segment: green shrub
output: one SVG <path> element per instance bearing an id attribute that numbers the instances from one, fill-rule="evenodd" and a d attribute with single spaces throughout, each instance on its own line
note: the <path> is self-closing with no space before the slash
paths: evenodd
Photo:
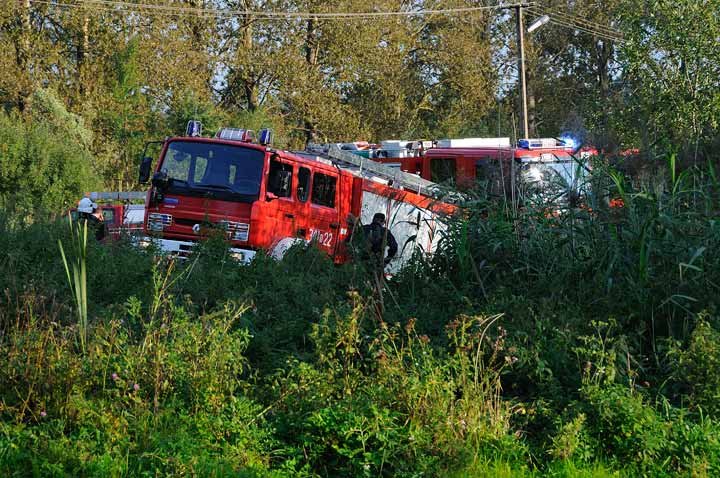
<path id="1" fill-rule="evenodd" d="M 496 453 L 511 459 L 523 459 L 527 450 L 508 433 L 512 407 L 500 398 L 497 355 L 486 335 L 487 329 L 496 318 L 486 319 L 461 317 L 448 328 L 449 341 L 453 347 L 449 354 L 435 352 L 424 335 L 417 335 L 412 319 L 404 325 L 370 322 L 373 317 L 367 304 L 354 293 L 351 307 L 325 313 L 313 332 L 317 361 L 313 368 L 301 364 L 279 378 L 274 393 L 278 398 L 275 422 L 281 438 L 294 444 L 314 471 L 322 475 L 373 476 L 410 476 L 420 472 L 433 475 L 446 473 L 481 453 Z"/>
<path id="2" fill-rule="evenodd" d="M 604 455 L 623 463 L 636 463 L 641 466 L 650 467 L 661 455 L 668 431 L 667 424 L 653 407 L 645 402 L 640 394 L 632 392 L 628 387 L 614 384 L 605 385 L 588 385 L 583 388 L 582 397 L 586 400 L 581 408 L 586 411 L 590 433 Z"/>
<path id="3" fill-rule="evenodd" d="M 667 469 L 680 473 L 688 474 L 694 476 L 717 476 L 720 472 L 720 424 L 716 421 L 710 420 L 704 417 L 699 420 L 693 420 L 682 410 L 671 410 L 671 416 L 672 422 L 664 448 L 661 463 Z"/>
<path id="4" fill-rule="evenodd" d="M 678 370 L 679 378 L 688 392 L 688 404 L 693 408 L 716 419 L 720 418 L 720 332 L 714 328 L 707 319 L 701 318 L 692 332 L 687 349 L 679 352 L 678 363 Z"/>
<path id="5" fill-rule="evenodd" d="M 136 300 L 129 300 L 126 314 L 111 320 L 96 322 L 89 327 L 86 354 L 78 354 L 72 326 L 59 326 L 56 317 L 30 318 L 25 326 L 11 330 L 3 339 L 0 380 L 6 386 L 0 393 L 4 453 L 0 467 L 6 475 L 37 469 L 40 474 L 53 473 L 68 475 L 136 475 L 149 472 L 177 475 L 203 474 L 226 476 L 245 469 L 265 469 L 269 462 L 268 451 L 273 439 L 263 425 L 261 406 L 248 397 L 249 385 L 242 378 L 247 372 L 247 362 L 243 355 L 249 341 L 247 331 L 236 326 L 247 307 L 230 303 L 212 313 L 195 317 L 170 297 L 159 295 L 145 308 Z M 128 319 L 141 323 L 138 331 L 129 330 L 125 324 Z"/>
<path id="6" fill-rule="evenodd" d="M 717 400 L 717 296 L 720 225 L 711 215 L 713 196 L 704 176 L 695 177 L 700 197 L 686 190 L 688 174 L 641 189 L 618 175 L 605 178 L 627 201 L 620 211 L 608 211 L 599 200 L 592 211 L 570 211 L 556 217 L 527 207 L 513 211 L 478 202 L 444 236 L 440 250 L 432 258 L 418 258 L 389 281 L 375 282 L 359 264 L 335 265 L 315 248 L 296 247 L 280 262 L 261 253 L 248 266 L 232 262 L 226 244 L 217 239 L 204 242 L 187 261 L 155 256 L 154 250 L 138 251 L 126 243 L 88 244 L 88 317 L 86 354 L 79 353 L 72 302 L 62 262 L 53 244 L 69 240 L 66 224 L 0 222 L 0 302 L 0 473 L 7 475 L 131 476 L 140 475 L 244 476 L 472 476 L 498 474 L 508 476 L 719 475 Z"/>

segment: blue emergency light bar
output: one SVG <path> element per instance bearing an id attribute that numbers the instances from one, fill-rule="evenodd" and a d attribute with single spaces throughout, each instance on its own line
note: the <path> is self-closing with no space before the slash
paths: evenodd
<path id="1" fill-rule="evenodd" d="M 568 135 L 564 135 L 559 138 L 563 143 L 566 149 L 567 148 L 573 150 L 573 152 L 575 152 L 580 149 L 581 145 L 582 145 L 581 141 L 577 140 L 574 138 Z"/>
<path id="2" fill-rule="evenodd" d="M 518 140 L 518 147 L 525 149 L 532 149 L 555 148 L 561 148 L 572 147 L 572 145 L 568 145 L 565 141 L 554 138 L 536 138 L 534 139 L 522 139 Z"/>
<path id="3" fill-rule="evenodd" d="M 195 120 L 191 120 L 187 122 L 186 131 L 186 136 L 193 137 L 197 137 L 201 136 L 202 132 L 202 122 Z"/>

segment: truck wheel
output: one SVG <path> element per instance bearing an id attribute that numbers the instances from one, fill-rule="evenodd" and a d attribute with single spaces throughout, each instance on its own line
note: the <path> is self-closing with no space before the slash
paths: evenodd
<path id="1" fill-rule="evenodd" d="M 275 244 L 272 248 L 270 252 L 271 257 L 277 260 L 281 260 L 289 249 L 293 246 L 297 244 L 303 244 L 307 245 L 307 241 L 303 239 L 299 238 L 283 238 Z"/>

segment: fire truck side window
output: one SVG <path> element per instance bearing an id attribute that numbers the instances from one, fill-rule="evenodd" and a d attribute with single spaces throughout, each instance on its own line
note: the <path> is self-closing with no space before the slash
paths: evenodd
<path id="1" fill-rule="evenodd" d="M 298 201 L 303 202 L 307 202 L 310 186 L 310 182 L 311 174 L 309 169 L 304 167 L 299 167 L 298 178 L 297 190 L 296 192 Z"/>
<path id="2" fill-rule="evenodd" d="M 312 192 L 311 203 L 332 208 L 335 206 L 336 180 L 337 181 L 336 177 L 326 175 L 319 173 L 315 173 L 312 186 Z"/>
<path id="3" fill-rule="evenodd" d="M 511 184 L 510 171 L 510 162 L 506 159 L 489 156 L 476 161 L 476 185 L 489 196 L 501 197 L 509 193 Z"/>
<path id="4" fill-rule="evenodd" d="M 270 165 L 268 188 L 269 192 L 273 193 L 279 197 L 291 197 L 291 191 L 292 173 L 293 169 L 292 165 L 275 160 L 271 160 Z"/>
<path id="5" fill-rule="evenodd" d="M 442 182 L 451 179 L 455 179 L 456 173 L 456 162 L 454 158 L 444 159 L 439 158 L 431 160 L 431 181 L 438 182 Z"/>

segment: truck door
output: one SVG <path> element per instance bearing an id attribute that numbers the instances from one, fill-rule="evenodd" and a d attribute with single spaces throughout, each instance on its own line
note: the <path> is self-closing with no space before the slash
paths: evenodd
<path id="1" fill-rule="evenodd" d="M 334 257 L 340 231 L 340 227 L 338 191 L 338 178 L 337 174 L 317 170 L 313 173 L 310 198 L 308 232 L 311 240 L 315 241 L 320 248 Z"/>
<path id="2" fill-rule="evenodd" d="M 116 240 L 120 238 L 120 234 L 122 215 L 122 205 L 113 205 L 111 206 L 103 206 L 101 209 L 105 226 L 112 239 Z"/>
<path id="3" fill-rule="evenodd" d="M 300 165 L 297 169 L 295 186 L 295 199 L 297 203 L 296 228 L 296 236 L 310 241 L 309 223 L 310 207 L 310 193 L 312 174 L 310 168 Z"/>
<path id="4" fill-rule="evenodd" d="M 437 183 L 450 182 L 455 183 L 457 179 L 457 163 L 456 158 L 432 158 L 430 161 L 430 180 Z"/>
<path id="5" fill-rule="evenodd" d="M 267 210 L 267 215 L 274 223 L 271 229 L 270 245 L 282 239 L 297 237 L 304 227 L 303 214 L 293 196 L 294 166 L 291 162 L 284 161 L 277 157 L 271 157 L 270 162 L 267 187 L 267 195 L 270 200 Z"/>
<path id="6" fill-rule="evenodd" d="M 498 199 L 510 196 L 509 170 L 507 167 L 508 163 L 506 159 L 503 159 L 502 152 L 497 150 L 488 150 L 475 160 L 475 187 L 488 197 Z"/>

